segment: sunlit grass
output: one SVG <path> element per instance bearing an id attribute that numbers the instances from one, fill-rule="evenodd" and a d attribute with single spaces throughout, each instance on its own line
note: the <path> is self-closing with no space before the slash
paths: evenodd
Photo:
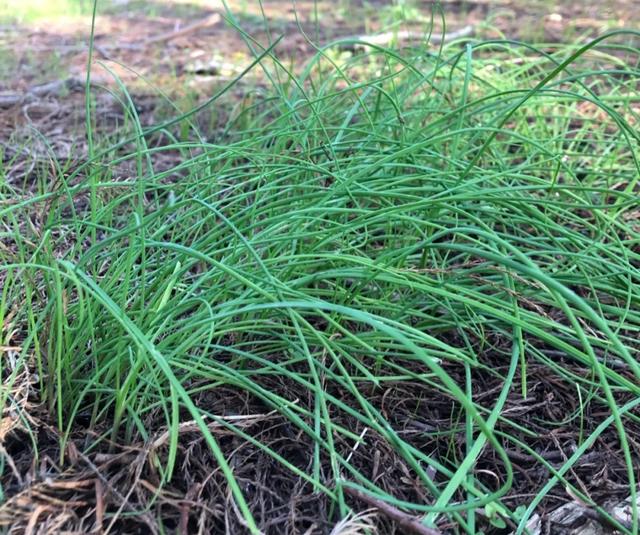
<path id="1" fill-rule="evenodd" d="M 42 20 L 49 20 L 61 17 L 66 17 L 90 14 L 94 2 L 87 0 L 0 0 L 0 21 L 32 22 Z"/>
<path id="2" fill-rule="evenodd" d="M 94 0 L 0 0 L 0 21 L 24 23 L 34 23 L 90 15 L 93 9 Z M 150 17 L 159 16 L 165 12 L 178 16 L 197 16 L 205 9 L 209 10 L 213 7 L 221 7 L 218 3 L 212 6 L 211 2 L 202 1 L 156 0 L 151 2 L 144 0 L 99 0 L 100 13 L 107 15 L 129 15 L 140 13 Z"/>

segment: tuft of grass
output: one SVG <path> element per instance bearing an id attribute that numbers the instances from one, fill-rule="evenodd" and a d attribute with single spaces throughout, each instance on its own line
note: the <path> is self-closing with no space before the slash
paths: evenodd
<path id="1" fill-rule="evenodd" d="M 613 33 L 582 47 L 563 46 L 548 52 L 510 41 L 454 43 L 435 51 L 426 46 L 401 52 L 372 46 L 362 55 L 334 54 L 341 42 L 322 47 L 298 75 L 281 64 L 273 49 L 256 47 L 256 63 L 268 81 L 212 140 L 188 121 L 196 109 L 155 128 L 143 128 L 126 86 L 119 84 L 132 135 L 113 145 L 97 144 L 90 160 L 70 171 L 54 165 L 43 192 L 4 183 L 1 190 L 0 317 L 6 346 L 10 335 L 20 343 L 10 365 L 2 353 L 2 411 L 21 411 L 14 389 L 24 374 L 37 374 L 37 395 L 61 434 L 61 451 L 80 423 L 102 433 L 89 450 L 105 442 L 156 441 L 156 428 L 167 432 L 166 454 L 157 466 L 162 486 L 176 475 L 181 426 L 193 420 L 223 472 L 246 527 L 255 534 L 261 529 L 244 486 L 239 483 L 213 429 L 222 428 L 259 448 L 334 504 L 334 521 L 353 515 L 343 489 L 348 486 L 422 517 L 429 527 L 453 521 L 464 534 L 510 522 L 520 534 L 540 503 L 557 485 L 568 489 L 625 533 L 637 533 L 637 510 L 630 526 L 620 525 L 570 477 L 572 468 L 605 432 L 613 430 L 634 504 L 638 458 L 625 428 L 638 423 L 640 365 L 637 360 L 640 325 L 638 192 L 638 131 L 637 50 L 621 50 L 636 62 L 620 62 Z M 573 384 L 580 399 L 605 409 L 564 415 L 582 433 L 562 465 L 551 464 L 531 444 L 541 427 L 557 425 L 541 418 L 538 427 L 524 428 L 505 408 L 509 400 L 527 400 L 533 395 L 528 369 L 533 365 Z M 205 393 L 227 387 L 242 391 L 288 421 L 292 429 L 315 444 L 308 470 L 200 402 Z M 421 433 L 441 445 L 463 443 L 463 448 L 423 449 L 372 395 L 392 386 L 438 393 L 450 401 L 456 423 Z M 352 461 L 353 451 L 371 446 L 362 429 L 374 434 L 409 468 L 426 501 L 398 499 Z M 509 451 L 515 448 L 533 457 L 551 476 L 531 497 L 507 500 L 515 478 Z M 489 453 L 497 459 L 503 472 L 490 484 L 477 463 Z M 266 386 L 274 376 L 309 393 L 306 400 Z M 490 397 L 479 395 L 482 377 L 499 377 L 502 387 Z M 169 168 L 156 166 L 165 154 L 180 155 Z M 205 104 L 210 107 L 236 84 L 240 76 Z M 134 171 L 124 177 L 111 173 L 124 165 Z M 347 418 L 359 426 L 358 432 L 343 425 Z"/>

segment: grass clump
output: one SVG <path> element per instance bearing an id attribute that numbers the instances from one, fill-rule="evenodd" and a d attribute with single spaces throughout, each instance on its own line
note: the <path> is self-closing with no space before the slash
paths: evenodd
<path id="1" fill-rule="evenodd" d="M 166 529 L 205 521 L 211 529 L 281 532 L 327 531 L 341 519 L 363 510 L 349 489 L 355 489 L 420 518 L 424 525 L 464 533 L 501 533 L 505 525 L 521 534 L 540 504 L 561 504 L 564 488 L 624 533 L 637 532 L 637 511 L 626 524 L 611 516 L 586 455 L 596 452 L 595 465 L 609 464 L 617 496 L 635 496 L 640 365 L 638 361 L 639 302 L 638 133 L 637 51 L 608 45 L 613 35 L 585 46 L 544 51 L 508 41 L 397 51 L 374 47 L 359 55 L 334 55 L 335 44 L 318 52 L 298 75 L 284 68 L 271 48 L 259 60 L 267 81 L 213 138 L 193 129 L 191 140 L 177 141 L 172 128 L 188 116 L 145 131 L 130 106 L 132 137 L 114 146 L 96 146 L 94 158 L 71 171 L 53 167 L 48 191 L 31 192 L 8 182 L 2 185 L 2 346 L 15 348 L 3 354 L 2 406 L 32 439 L 36 456 L 41 432 L 28 406 L 56 430 L 60 467 L 69 463 L 70 443 L 88 458 L 125 445 L 144 444 L 132 488 L 153 481 L 125 502 L 139 505 L 138 516 L 107 505 L 106 520 L 118 526 L 149 519 L 141 511 L 164 502 L 156 521 Z M 192 516 L 174 511 L 163 489 L 186 490 L 195 482 L 205 489 Z M 170 154 L 174 164 L 158 168 L 159 157 Z M 4 485 L 17 485 L 4 464 Z M 277 513 L 296 496 L 290 513 Z M 380 515 L 379 529 L 393 529 Z"/>

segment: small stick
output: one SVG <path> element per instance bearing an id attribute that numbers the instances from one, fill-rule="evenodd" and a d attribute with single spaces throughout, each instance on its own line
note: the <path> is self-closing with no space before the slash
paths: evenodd
<path id="1" fill-rule="evenodd" d="M 395 40 L 400 41 L 417 40 L 424 39 L 426 34 L 423 32 L 404 30 L 402 31 L 390 32 L 374 35 L 362 35 L 349 38 L 360 42 L 345 44 L 343 48 L 364 48 L 367 44 L 371 44 L 381 46 L 387 46 Z M 471 24 L 450 33 L 430 35 L 429 44 L 438 45 L 442 43 L 447 43 L 459 38 L 471 36 L 474 32 L 474 28 Z"/>
<path id="2" fill-rule="evenodd" d="M 139 41 L 128 43 L 127 42 L 98 45 L 94 43 L 94 47 L 104 58 L 109 59 L 108 52 L 112 50 L 142 50 L 146 45 L 169 41 L 187 35 L 196 31 L 216 24 L 222 20 L 221 16 L 217 13 L 214 13 L 209 16 L 176 30 L 151 36 L 145 39 Z M 69 52 L 82 51 L 87 49 L 86 44 L 80 44 L 76 45 L 61 45 L 54 48 L 59 52 Z M 40 52 L 51 51 L 51 47 L 30 47 L 30 51 Z"/>
<path id="3" fill-rule="evenodd" d="M 168 41 L 186 35 L 202 28 L 216 24 L 221 20 L 221 16 L 217 13 L 213 13 L 213 14 L 199 21 L 197 21 L 178 30 L 150 37 L 136 44 L 139 45 L 145 45 L 164 41 Z"/>
<path id="4" fill-rule="evenodd" d="M 28 87 L 26 91 L 21 93 L 13 92 L 8 93 L 4 92 L 0 93 L 0 108 L 9 108 L 27 101 L 31 99 L 43 98 L 52 95 L 59 95 L 64 91 L 80 91 L 84 90 L 84 82 L 76 78 L 58 79 L 48 83 Z"/>
<path id="5" fill-rule="evenodd" d="M 442 535 L 441 531 L 426 526 L 416 517 L 403 512 L 391 505 L 370 495 L 364 493 L 348 486 L 344 486 L 343 489 L 345 493 L 377 509 L 396 523 L 404 532 L 419 535 Z"/>

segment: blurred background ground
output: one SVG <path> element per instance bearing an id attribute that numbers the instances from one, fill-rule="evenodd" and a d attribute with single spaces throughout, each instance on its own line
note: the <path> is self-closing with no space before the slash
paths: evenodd
<path id="1" fill-rule="evenodd" d="M 98 2 L 98 15 L 96 31 L 97 59 L 110 61 L 112 67 L 126 80 L 135 81 L 137 73 L 164 87 L 198 85 L 191 67 L 198 60 L 202 63 L 213 61 L 219 68 L 212 75 L 225 76 L 247 61 L 247 48 L 236 31 L 214 14 L 225 12 L 220 0 L 103 0 Z M 90 27 L 93 3 L 89 0 L 1 0 L 0 5 L 0 90 L 18 89 L 65 75 L 81 75 L 86 67 L 86 48 Z M 586 0 L 581 2 L 537 0 L 442 0 L 442 4 L 450 30 L 472 24 L 479 38 L 509 38 L 538 43 L 584 40 L 615 28 L 639 26 L 638 2 L 633 0 Z M 376 33 L 397 27 L 401 20 L 410 20 L 417 29 L 429 27 L 433 2 L 428 0 L 350 0 L 314 1 L 269 0 L 262 4 L 273 35 L 283 34 L 287 37 L 278 47 L 279 53 L 300 59 L 313 50 L 300 33 L 297 24 L 301 23 L 308 35 L 320 45 L 342 36 Z M 243 29 L 260 41 L 266 41 L 261 7 L 256 0 L 230 0 L 228 4 Z M 135 72 L 114 66 L 121 62 Z M 436 19 L 435 28 L 440 29 L 440 21 Z"/>
<path id="2" fill-rule="evenodd" d="M 134 97 L 136 108 L 142 124 L 156 123 L 175 113 L 175 106 L 185 111 L 209 96 L 244 69 L 252 60 L 251 52 L 239 32 L 223 20 L 224 6 L 221 0 L 99 0 L 97 12 L 92 80 L 95 85 L 114 88 L 118 77 Z M 44 134 L 53 148 L 40 147 L 42 151 L 53 150 L 58 161 L 83 156 L 84 90 L 93 4 L 92 0 L 0 0 L 0 142 L 4 146 L 2 161 L 13 163 L 11 173 L 25 173 L 42 155 L 35 154 L 39 142 L 35 132 Z M 278 57 L 287 61 L 292 69 L 299 69 L 314 51 L 314 44 L 323 45 L 341 37 L 408 29 L 422 33 L 433 27 L 436 34 L 443 30 L 440 18 L 431 19 L 434 2 L 427 0 L 267 0 L 261 4 L 256 0 L 231 0 L 227 3 L 241 28 L 265 47 L 274 37 L 285 36 L 276 48 Z M 586 0 L 581 2 L 540 0 L 442 0 L 448 32 L 471 26 L 477 39 L 506 38 L 536 43 L 581 42 L 616 28 L 635 28 L 640 20 L 637 0 Z M 97 129 L 112 133 L 125 119 L 122 105 L 107 91 L 95 91 Z M 217 126 L 226 123 L 229 106 L 209 107 L 200 128 L 213 134 Z M 260 71 L 256 68 L 224 98 L 237 101 L 259 84 Z M 160 91 L 169 95 L 172 103 L 157 97 Z M 32 157 L 25 154 L 27 143 Z"/>

